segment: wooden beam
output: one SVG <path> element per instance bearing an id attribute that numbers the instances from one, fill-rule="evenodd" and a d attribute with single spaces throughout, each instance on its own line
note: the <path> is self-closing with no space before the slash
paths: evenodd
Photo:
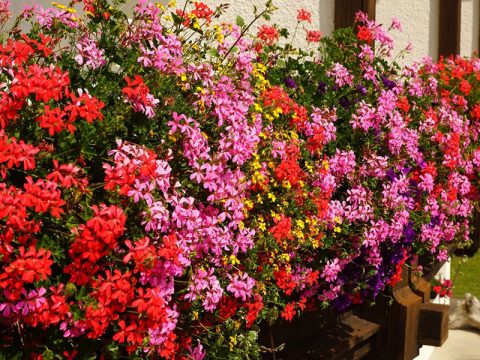
<path id="1" fill-rule="evenodd" d="M 439 42 L 438 55 L 447 57 L 451 55 L 459 54 L 460 50 L 460 35 L 461 13 L 461 0 L 440 0 L 439 29 Z"/>
<path id="2" fill-rule="evenodd" d="M 361 0 L 335 0 L 335 29 L 343 28 L 352 26 L 354 22 L 356 12 L 362 9 L 362 5 L 363 1 Z"/>
<path id="3" fill-rule="evenodd" d="M 442 346 L 448 337 L 449 311 L 449 306 L 447 305 L 428 303 L 423 303 L 420 307 L 419 317 L 418 340 L 420 345 Z"/>
<path id="4" fill-rule="evenodd" d="M 362 11 L 366 13 L 367 14 L 369 19 L 374 20 L 376 19 L 376 0 L 363 0 L 362 9 Z"/>
<path id="5" fill-rule="evenodd" d="M 354 24 L 355 15 L 358 11 L 362 11 L 366 13 L 370 19 L 374 20 L 376 11 L 376 0 L 335 0 L 335 29 L 350 27 Z"/>

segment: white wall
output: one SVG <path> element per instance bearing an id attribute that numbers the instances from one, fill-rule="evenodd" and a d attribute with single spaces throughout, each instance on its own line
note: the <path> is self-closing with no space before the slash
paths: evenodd
<path id="1" fill-rule="evenodd" d="M 396 16 L 400 21 L 404 29 L 402 33 L 394 32 L 397 52 L 406 47 L 410 41 L 413 46 L 413 51 L 404 58 L 403 63 L 409 63 L 428 55 L 436 59 L 438 55 L 439 0 L 377 0 L 376 11 L 377 22 L 390 26 L 392 16 Z M 292 34 L 297 23 L 296 17 L 298 8 L 304 8 L 312 12 L 312 24 L 307 24 L 309 29 L 318 29 L 324 34 L 329 34 L 334 28 L 334 8 L 335 0 L 273 0 L 278 9 L 272 17 L 272 22 L 276 23 L 281 27 L 287 27 Z M 461 0 L 461 38 L 460 51 L 462 55 L 470 56 L 474 50 L 478 50 L 480 26 L 480 0 Z M 255 3 L 260 10 L 266 0 L 204 0 L 211 8 L 221 3 L 231 3 L 223 19 L 234 22 L 237 15 L 242 16 L 247 23 L 253 18 L 253 7 Z M 25 3 L 30 5 L 36 2 L 44 6 L 50 6 L 50 0 L 11 0 L 11 9 L 14 14 L 19 14 Z M 295 41 L 295 45 L 304 47 L 309 45 L 305 40 L 305 33 L 299 28 Z M 70 0 L 57 0 L 58 3 L 67 4 Z M 129 0 L 130 6 L 137 0 Z M 180 7 L 183 0 L 178 0 Z M 160 0 L 165 3 L 169 0 Z"/>
<path id="2" fill-rule="evenodd" d="M 281 28 L 287 28 L 292 36 L 297 24 L 297 9 L 304 8 L 312 13 L 312 23 L 310 24 L 303 22 L 304 26 L 311 30 L 319 30 L 324 34 L 328 34 L 332 32 L 334 28 L 334 0 L 273 0 L 274 5 L 278 8 L 273 14 L 269 23 L 271 24 L 275 23 Z M 209 0 L 204 2 L 208 4 L 212 8 L 220 4 L 230 3 L 230 6 L 222 18 L 224 21 L 235 22 L 236 17 L 240 16 L 244 18 L 246 25 L 253 19 L 253 6 L 256 5 L 259 10 L 264 8 L 265 0 Z M 305 33 L 301 26 L 297 31 L 294 44 L 302 47 L 311 46 L 305 40 Z M 253 28 L 254 30 L 266 21 L 258 21 Z M 180 6 L 181 0 L 178 1 Z"/>
<path id="3" fill-rule="evenodd" d="M 406 47 L 410 41 L 413 46 L 412 52 L 406 55 L 403 62 L 408 63 L 418 60 L 427 55 L 436 58 L 438 54 L 438 34 L 439 0 L 404 0 L 400 1 L 394 0 L 377 0 L 376 13 L 376 21 L 388 27 L 390 25 L 392 16 L 396 16 L 400 21 L 403 28 L 403 32 L 393 31 L 397 52 Z"/>
<path id="4" fill-rule="evenodd" d="M 480 25 L 479 23 L 480 17 L 480 0 L 462 0 L 461 5 L 461 31 L 460 54 L 466 56 L 470 56 L 476 50 L 478 50 Z"/>

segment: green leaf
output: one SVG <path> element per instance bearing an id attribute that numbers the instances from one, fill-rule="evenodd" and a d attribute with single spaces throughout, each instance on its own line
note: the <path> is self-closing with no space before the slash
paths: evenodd
<path id="1" fill-rule="evenodd" d="M 244 17 L 238 16 L 236 18 L 236 24 L 240 27 L 244 27 L 245 25 L 245 20 L 242 18 Z"/>
<path id="2" fill-rule="evenodd" d="M 219 55 L 218 49 L 214 48 L 210 48 L 208 52 L 210 56 L 215 57 L 217 57 L 218 59 Z"/>
<path id="3" fill-rule="evenodd" d="M 289 37 L 289 33 L 287 29 L 285 28 L 283 28 L 279 30 L 279 34 L 283 37 L 287 38 Z"/>
<path id="4" fill-rule="evenodd" d="M 269 14 L 266 13 L 261 16 L 266 20 L 269 21 L 271 18 Z"/>

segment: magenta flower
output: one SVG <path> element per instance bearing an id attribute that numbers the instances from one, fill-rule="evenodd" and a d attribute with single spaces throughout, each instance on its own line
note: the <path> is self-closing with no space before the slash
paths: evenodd
<path id="1" fill-rule="evenodd" d="M 231 275 L 227 275 L 231 282 L 227 287 L 227 290 L 232 293 L 234 297 L 243 299 L 241 301 L 245 301 L 252 296 L 252 290 L 255 284 L 255 280 L 250 277 L 245 273 L 241 274 L 242 275 L 236 274 L 232 276 Z"/>

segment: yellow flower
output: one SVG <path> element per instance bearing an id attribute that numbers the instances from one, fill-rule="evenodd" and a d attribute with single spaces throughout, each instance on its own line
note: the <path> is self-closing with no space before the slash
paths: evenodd
<path id="1" fill-rule="evenodd" d="M 341 232 L 341 228 L 337 226 L 335 227 L 334 228 L 334 232 L 339 233 Z"/>
<path id="2" fill-rule="evenodd" d="M 65 5 L 54 2 L 52 2 L 51 5 L 59 9 L 65 10 L 66 8 L 67 10 L 67 6 L 65 6 Z"/>
<path id="3" fill-rule="evenodd" d="M 310 173 L 313 173 L 314 172 L 313 168 L 314 170 L 313 166 L 309 165 L 311 164 L 305 163 L 305 166 Z"/>
<path id="4" fill-rule="evenodd" d="M 286 262 L 289 262 L 290 261 L 290 257 L 289 254 L 284 253 L 279 256 L 279 260 Z"/>
<path id="5" fill-rule="evenodd" d="M 297 219 L 296 222 L 297 227 L 301 229 L 304 229 L 305 228 L 305 224 L 303 220 L 299 219 Z"/>
<path id="6" fill-rule="evenodd" d="M 286 179 L 282 181 L 282 185 L 286 190 L 287 188 L 287 190 L 291 188 L 291 186 L 290 182 Z"/>
<path id="7" fill-rule="evenodd" d="M 264 283 L 262 282 L 258 282 L 256 286 L 259 292 L 263 294 L 266 294 L 266 288 Z"/>
<path id="8" fill-rule="evenodd" d="M 254 207 L 254 205 L 253 201 L 252 201 L 248 199 L 249 200 L 245 200 L 244 203 L 247 209 L 250 210 Z"/>
<path id="9" fill-rule="evenodd" d="M 258 226 L 259 230 L 264 231 L 266 231 L 266 224 L 263 222 L 259 222 Z"/>
<path id="10" fill-rule="evenodd" d="M 267 68 L 264 64 L 258 63 L 256 65 L 255 63 L 254 70 L 255 72 L 259 72 L 264 74 L 266 72 Z"/>
<path id="11" fill-rule="evenodd" d="M 276 198 L 274 194 L 269 192 L 267 195 L 268 198 L 273 202 L 277 201 L 276 200 Z"/>
<path id="12" fill-rule="evenodd" d="M 323 160 L 322 162 L 322 166 L 327 170 L 329 169 L 329 164 L 327 160 Z"/>
<path id="13" fill-rule="evenodd" d="M 231 264 L 234 266 L 238 264 L 240 264 L 240 262 L 237 257 L 233 254 L 231 255 L 230 255 L 229 259 Z"/>
<path id="14" fill-rule="evenodd" d="M 303 242 L 305 238 L 304 234 L 303 232 L 299 230 L 296 230 L 293 232 L 295 236 L 299 241 L 303 243 Z"/>
<path id="15" fill-rule="evenodd" d="M 237 338 L 233 336 L 230 336 L 230 351 L 233 351 L 234 348 L 237 344 Z"/>

